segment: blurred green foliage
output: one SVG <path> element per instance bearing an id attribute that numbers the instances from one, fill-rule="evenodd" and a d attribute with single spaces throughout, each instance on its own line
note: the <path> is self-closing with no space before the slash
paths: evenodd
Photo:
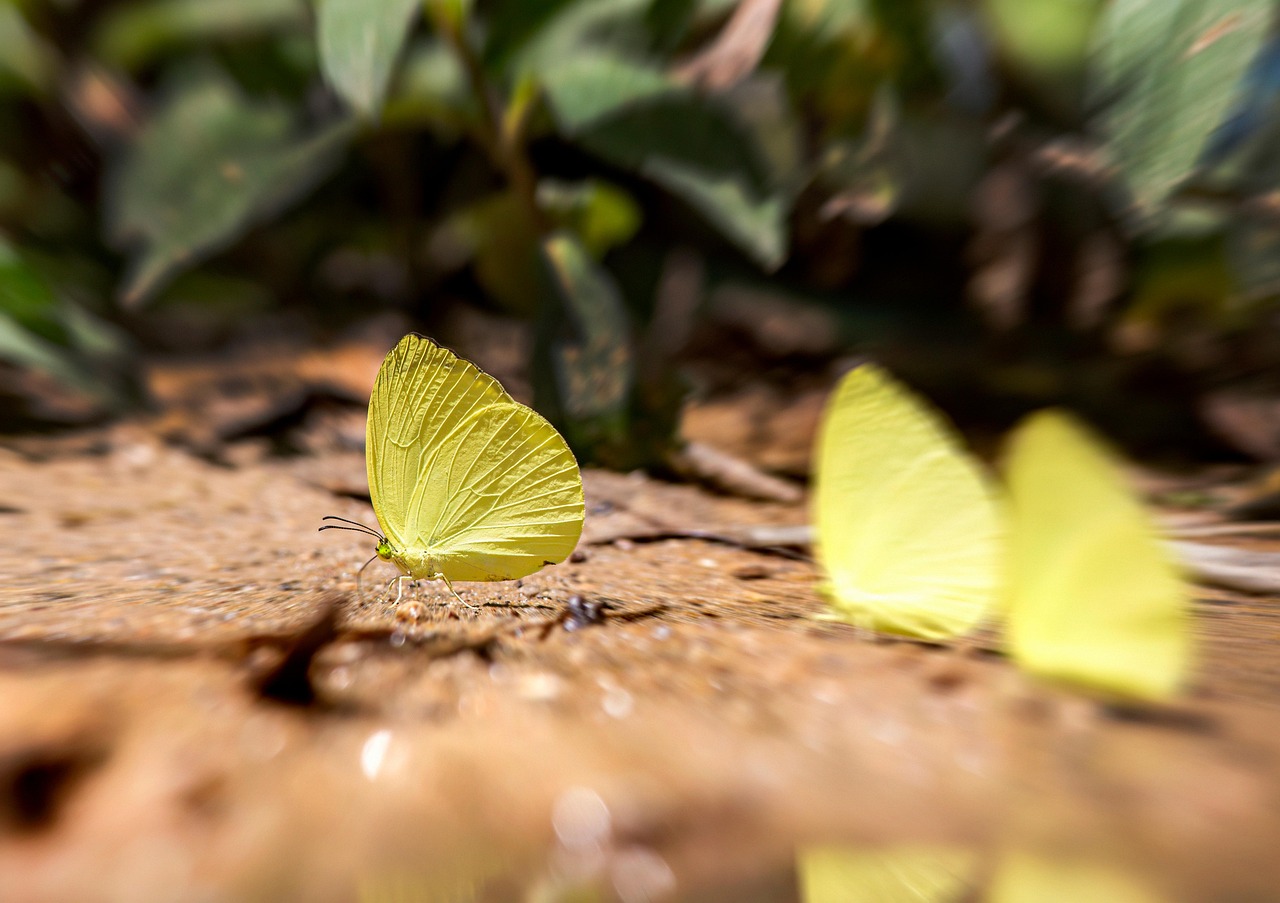
<path id="1" fill-rule="evenodd" d="M 678 245 L 698 247 L 718 280 L 783 279 L 791 291 L 851 309 L 866 299 L 849 287 L 876 261 L 858 257 L 848 239 L 895 222 L 947 238 L 1021 248 L 975 211 L 974 196 L 1010 167 L 1022 173 L 1034 208 L 1016 227 L 1052 237 L 1030 264 L 1052 286 L 1058 261 L 1087 255 L 1094 232 L 1104 233 L 1128 262 L 1107 310 L 1111 322 L 1193 308 L 1210 324 L 1246 325 L 1280 296 L 1277 142 L 1280 138 L 1280 54 L 1274 48 L 1269 0 L 548 0 L 0 0 L 0 358 L 122 403 L 128 394 L 127 334 L 143 332 L 149 312 L 220 286 L 283 303 L 350 308 L 353 296 L 418 310 L 459 295 L 535 321 L 538 406 L 555 413 L 581 453 L 625 467 L 662 456 L 663 441 L 629 441 L 653 423 L 673 423 L 670 375 L 636 356 L 650 326 L 662 257 Z M 1039 290 L 1033 278 L 1013 300 L 1030 309 Z M 931 269 L 917 254 L 901 284 Z M 960 308 L 967 293 L 962 285 L 944 303 Z"/>

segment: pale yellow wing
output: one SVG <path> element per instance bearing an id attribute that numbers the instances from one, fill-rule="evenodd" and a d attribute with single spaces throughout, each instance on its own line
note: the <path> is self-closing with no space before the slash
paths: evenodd
<path id="1" fill-rule="evenodd" d="M 1011 517 L 1011 587 L 1007 616 L 1006 641 L 1013 658 L 1028 672 L 1133 697 L 1160 698 L 1170 696 L 1182 681 L 1189 659 L 1189 594 L 1138 499 L 1130 492 L 1106 448 L 1068 415 L 1051 411 L 1030 416 L 1013 434 L 1007 466 Z"/>
<path id="2" fill-rule="evenodd" d="M 367 461 L 371 495 L 378 521 L 402 564 L 417 577 L 439 572 L 451 580 L 510 580 L 533 572 L 547 563 L 561 561 L 571 553 L 582 530 L 584 507 L 581 479 L 576 461 L 560 434 L 535 411 L 512 400 L 493 378 L 421 336 L 409 335 L 389 353 L 378 375 L 370 403 L 367 437 Z"/>
<path id="3" fill-rule="evenodd" d="M 567 558 L 577 544 L 584 522 L 584 498 L 578 464 L 560 434 L 540 414 L 521 404 L 510 402 L 490 405 L 469 415 L 439 446 L 415 488 L 409 504 L 406 539 L 410 547 L 428 550 L 441 573 L 452 581 L 515 579 Z"/>
<path id="4" fill-rule="evenodd" d="M 1002 519 L 997 500 L 977 462 L 964 452 L 952 430 L 934 410 L 876 366 L 864 365 L 845 376 L 828 405 L 820 431 L 815 464 L 817 555 L 826 572 L 831 603 L 837 617 L 863 627 L 936 640 L 960 634 L 974 627 L 995 600 L 1002 575 Z"/>
<path id="5" fill-rule="evenodd" d="M 796 867 L 802 903 L 954 903 L 968 898 L 976 883 L 980 864 L 977 853 L 960 847 L 917 845 L 904 845 L 890 848 L 814 847 L 798 851 Z"/>
<path id="6" fill-rule="evenodd" d="M 1167 898 L 1144 880 L 1140 874 L 1108 863 L 1073 858 L 1060 858 L 1028 853 L 1016 852 L 1005 856 L 998 866 L 985 898 L 990 903 L 1080 903 L 1084 901 L 1104 901 L 1108 903 L 1167 903 Z"/>
<path id="7" fill-rule="evenodd" d="M 405 547 L 409 501 L 430 456 L 463 419 L 480 408 L 512 400 L 494 378 L 424 337 L 412 334 L 405 336 L 386 356 L 375 381 L 369 404 L 366 439 L 366 461 L 372 505 L 383 532 L 396 548 Z"/>

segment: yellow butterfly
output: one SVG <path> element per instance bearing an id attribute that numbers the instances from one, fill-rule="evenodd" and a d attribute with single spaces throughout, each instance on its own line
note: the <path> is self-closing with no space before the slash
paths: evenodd
<path id="1" fill-rule="evenodd" d="M 372 389 L 367 422 L 366 459 L 371 500 L 381 533 L 340 517 L 320 529 L 348 529 L 370 533 L 377 538 L 376 557 L 396 563 L 406 579 L 442 579 L 453 593 L 452 581 L 493 581 L 519 578 L 566 559 L 578 543 L 584 520 L 584 496 L 578 464 L 563 438 L 540 414 L 511 398 L 494 378 L 426 338 L 406 335 L 385 358 Z"/>
<path id="2" fill-rule="evenodd" d="M 845 376 L 827 406 L 819 432 L 814 477 L 816 556 L 825 570 L 833 617 L 866 628 L 928 639 L 941 639 L 969 631 L 981 620 L 996 599 L 1003 574 L 1003 522 L 995 494 L 977 462 L 964 452 L 958 438 L 938 413 L 877 366 L 862 365 Z"/>
<path id="3" fill-rule="evenodd" d="M 1102 445 L 1066 414 L 1051 411 L 1032 415 L 1014 433 L 1007 467 L 1008 503 L 1003 503 L 939 414 L 877 367 L 867 364 L 845 376 L 825 411 L 815 460 L 816 552 L 827 578 L 833 617 L 864 627 L 928 639 L 940 639 L 964 633 L 1004 602 L 1006 648 L 1023 669 L 1039 676 L 1131 697 L 1153 699 L 1172 695 L 1186 672 L 1190 647 L 1189 595 L 1142 508 Z"/>
<path id="4" fill-rule="evenodd" d="M 1058 411 L 1044 411 L 1028 417 L 1012 435 L 1006 469 L 1012 526 L 1006 644 L 1015 661 L 1029 673 L 1131 697 L 1155 699 L 1173 695 L 1183 678 L 1190 655 L 1190 595 L 1138 499 L 1131 493 L 1107 449 L 1074 419 Z"/>
<path id="5" fill-rule="evenodd" d="M 902 844 L 889 847 L 822 846 L 799 850 L 796 866 L 802 903 L 953 903 L 962 900 L 984 900 L 988 903 L 1070 903 L 1092 900 L 1114 903 L 1164 903 L 1164 897 L 1139 874 L 1104 861 L 1071 856 L 1060 858 L 1013 849 L 994 852 L 949 845 Z"/>
<path id="6" fill-rule="evenodd" d="M 905 844 L 896 847 L 860 849 L 855 847 L 819 846 L 802 849 L 797 853 L 796 869 L 801 900 L 805 903 L 946 903 L 970 898 L 977 884 L 981 864 L 978 853 L 959 847 Z"/>
<path id="7" fill-rule="evenodd" d="M 1086 900 L 1105 901 L 1109 903 L 1167 903 L 1167 898 L 1140 874 L 1107 862 L 1069 857 L 1052 857 L 1041 854 L 1014 851 L 1003 856 L 984 898 L 990 903 L 1075 903 Z"/>

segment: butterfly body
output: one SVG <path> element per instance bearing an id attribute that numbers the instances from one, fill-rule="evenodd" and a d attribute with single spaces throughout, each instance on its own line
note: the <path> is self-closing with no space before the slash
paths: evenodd
<path id="1" fill-rule="evenodd" d="M 405 575 L 417 580 L 427 580 L 444 579 L 466 581 L 499 581 L 512 578 L 503 576 L 506 567 L 504 561 L 498 558 L 487 559 L 483 556 L 448 554 L 433 551 L 429 549 L 397 549 L 388 543 L 379 545 L 377 557 L 395 564 Z M 558 563 L 548 560 L 541 563 L 538 567 Z"/>

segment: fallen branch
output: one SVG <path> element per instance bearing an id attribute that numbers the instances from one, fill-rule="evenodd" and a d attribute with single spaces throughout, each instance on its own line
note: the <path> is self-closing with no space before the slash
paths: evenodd
<path id="1" fill-rule="evenodd" d="M 786 503 L 797 503 L 803 499 L 805 493 L 798 485 L 766 473 L 745 461 L 698 442 L 688 442 L 682 449 L 674 454 L 670 462 L 673 468 L 684 477 L 706 484 L 720 491 L 753 499 Z"/>

